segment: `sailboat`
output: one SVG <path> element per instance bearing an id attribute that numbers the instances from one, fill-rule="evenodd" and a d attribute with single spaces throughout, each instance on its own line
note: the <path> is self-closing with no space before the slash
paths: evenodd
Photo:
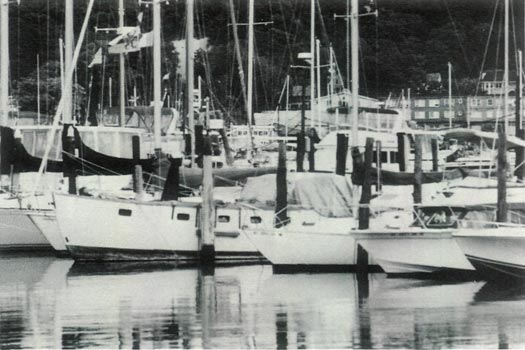
<path id="1" fill-rule="evenodd" d="M 193 261 L 199 258 L 199 252 L 201 241 L 202 206 L 200 198 L 182 200 L 176 195 L 168 196 L 169 188 L 164 186 L 163 201 L 146 202 L 138 200 L 126 200 L 90 197 L 56 193 L 54 197 L 56 205 L 56 215 L 60 230 L 68 250 L 75 260 L 161 260 Z M 261 260 L 261 255 L 249 240 L 237 230 L 231 227 L 232 223 L 236 223 L 241 211 L 236 208 L 225 208 L 217 211 L 217 233 L 215 241 L 216 259 L 231 258 L 235 260 Z M 159 121 L 160 103 L 160 3 L 155 2 L 153 6 L 154 36 L 154 74 L 155 122 Z M 171 162 L 172 169 L 168 172 L 177 178 L 185 173 L 179 171 L 180 162 Z M 186 0 L 187 17 L 193 16 L 193 0 Z M 188 19 L 188 37 L 192 37 L 191 21 Z M 191 97 L 192 88 L 187 83 L 188 93 Z M 155 132 L 156 140 L 160 139 L 160 133 Z M 192 80 L 194 76 L 189 76 L 188 81 Z"/>

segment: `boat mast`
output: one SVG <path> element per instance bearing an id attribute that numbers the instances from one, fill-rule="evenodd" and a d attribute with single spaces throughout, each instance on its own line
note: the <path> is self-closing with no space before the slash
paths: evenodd
<path id="1" fill-rule="evenodd" d="M 319 131 L 321 127 L 321 123 L 320 106 L 319 104 L 320 102 L 321 87 L 320 85 L 321 81 L 320 76 L 321 72 L 320 71 L 321 66 L 320 57 L 320 40 L 316 38 L 316 51 L 315 60 L 312 61 L 316 63 L 315 65 L 316 67 L 316 75 L 317 81 L 316 88 L 317 92 L 316 97 L 317 97 L 316 110 L 318 125 Z M 332 101 L 332 96 L 330 96 L 330 104 Z"/>
<path id="2" fill-rule="evenodd" d="M 120 99 L 119 104 L 120 114 L 120 125 L 124 127 L 126 123 L 125 112 L 125 58 L 124 53 L 119 53 L 119 66 L 120 70 L 119 75 L 119 93 Z M 124 19 L 125 15 L 124 4 L 124 0 L 119 0 L 119 26 L 122 32 L 124 25 Z"/>
<path id="3" fill-rule="evenodd" d="M 193 69 L 194 63 L 193 50 L 194 28 L 194 23 L 193 19 L 194 11 L 194 0 L 186 0 L 186 88 L 187 110 L 188 125 L 189 129 L 191 149 L 191 168 L 195 167 L 195 141 L 196 137 L 195 132 L 195 124 L 193 104 L 194 84 L 194 73 Z"/>
<path id="4" fill-rule="evenodd" d="M 9 94 L 9 5 L 8 0 L 0 0 L 0 125 L 4 126 L 8 124 Z"/>
<path id="5" fill-rule="evenodd" d="M 161 156 L 161 101 L 162 97 L 161 92 L 161 15 L 160 0 L 154 0 L 153 3 L 153 73 L 154 83 L 154 149 L 155 155 L 159 160 Z"/>
<path id="6" fill-rule="evenodd" d="M 504 36 L 504 129 L 506 133 L 508 130 L 508 118 L 509 114 L 508 101 L 509 77 L 508 71 L 509 69 L 509 28 L 508 30 L 509 22 L 509 0 L 505 0 L 505 22 L 504 27 L 505 25 Z"/>
<path id="7" fill-rule="evenodd" d="M 359 78 L 358 55 L 359 36 L 358 13 L 358 0 L 352 0 L 351 9 L 351 38 L 352 82 L 352 129 L 351 146 L 353 148 L 358 146 L 358 107 L 359 101 L 358 97 L 359 87 Z"/>
<path id="8" fill-rule="evenodd" d="M 253 76 L 254 44 L 254 0 L 249 0 L 248 26 L 248 49 L 247 82 L 247 111 L 248 125 L 252 125 L 251 124 L 253 113 Z"/>
<path id="9" fill-rule="evenodd" d="M 346 3 L 346 19 L 345 17 L 346 23 L 346 79 L 347 83 L 346 88 L 349 89 L 350 85 L 350 42 L 349 44 L 350 36 L 350 18 L 349 20 L 350 12 L 350 0 L 347 0 Z"/>
<path id="10" fill-rule="evenodd" d="M 310 23 L 311 27 L 310 34 L 310 91 L 310 127 L 314 128 L 315 112 L 314 102 L 315 100 L 315 86 L 314 88 L 315 80 L 314 66 L 315 64 L 315 0 L 311 0 L 311 10 Z"/>
<path id="11" fill-rule="evenodd" d="M 453 128 L 452 127 L 452 93 L 451 89 L 452 85 L 452 66 L 450 62 L 448 62 L 448 100 L 449 124 L 449 129 Z"/>
<path id="12" fill-rule="evenodd" d="M 73 68 L 72 62 L 73 58 L 74 34 L 73 20 L 74 12 L 74 0 L 65 0 L 65 30 L 64 39 L 64 63 L 65 73 L 67 77 L 72 76 Z M 64 86 L 64 93 L 63 91 L 64 99 L 63 122 L 65 124 L 73 124 L 72 91 L 72 83 L 73 79 L 65 79 Z"/>

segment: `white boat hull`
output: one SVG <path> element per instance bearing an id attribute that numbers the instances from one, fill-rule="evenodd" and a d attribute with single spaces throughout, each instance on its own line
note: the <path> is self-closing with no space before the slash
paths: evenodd
<path id="1" fill-rule="evenodd" d="M 39 229 L 42 234 L 47 240 L 53 248 L 58 253 L 63 254 L 67 253 L 67 250 L 64 239 L 61 234 L 59 228 L 54 210 L 48 210 L 44 211 L 34 211 L 29 214 L 30 218 Z"/>
<path id="2" fill-rule="evenodd" d="M 412 229 L 404 229 L 395 231 L 379 231 L 359 232 L 356 236 L 358 242 L 382 268 L 387 274 L 433 273 L 443 272 L 452 270 L 469 271 L 474 271 L 474 268 L 460 249 L 453 237 L 451 231 Z"/>
<path id="3" fill-rule="evenodd" d="M 8 251 L 15 250 L 29 250 L 42 249 L 46 250 L 51 248 L 49 243 L 32 220 L 30 214 L 32 210 L 16 209 L 0 209 L 0 250 L 4 250 Z"/>
<path id="4" fill-rule="evenodd" d="M 272 264 L 275 270 L 282 271 L 291 270 L 348 271 L 354 268 L 357 262 L 357 248 L 356 240 L 348 233 L 333 233 L 333 234 L 309 232 L 292 231 L 285 229 L 277 229 L 275 230 L 246 230 L 245 232 L 259 250 Z"/>
<path id="5" fill-rule="evenodd" d="M 510 277 L 525 278 L 525 228 L 521 227 L 502 227 L 498 228 L 470 229 L 461 229 L 453 235 L 462 250 L 472 264 L 484 277 L 489 278 Z"/>
<path id="6" fill-rule="evenodd" d="M 56 194 L 55 196 L 57 221 L 68 250 L 76 260 L 165 260 L 192 261 L 199 258 L 200 233 L 198 229 L 199 203 L 167 202 L 140 202 Z M 226 234 L 217 235 L 215 241 L 216 260 L 227 259 L 241 260 L 250 259 L 261 260 L 260 254 L 244 235 Z"/>

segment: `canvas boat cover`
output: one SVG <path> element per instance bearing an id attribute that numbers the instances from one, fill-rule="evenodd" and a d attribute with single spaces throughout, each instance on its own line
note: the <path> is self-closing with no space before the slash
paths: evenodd
<path id="1" fill-rule="evenodd" d="M 288 204 L 297 207 L 305 209 L 312 209 L 323 216 L 332 217 L 351 217 L 352 199 L 352 185 L 350 180 L 346 177 L 333 174 L 289 173 L 287 178 L 288 196 Z M 272 174 L 249 178 L 241 192 L 240 201 L 257 206 L 271 207 L 275 206 L 276 194 L 276 175 Z"/>

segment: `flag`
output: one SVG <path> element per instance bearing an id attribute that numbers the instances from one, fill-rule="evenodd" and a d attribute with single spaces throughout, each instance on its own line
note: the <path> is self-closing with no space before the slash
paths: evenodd
<path id="1" fill-rule="evenodd" d="M 154 37 L 152 32 L 153 31 L 142 34 L 141 35 L 139 42 L 139 46 L 140 48 L 149 47 L 153 46 Z"/>
<path id="2" fill-rule="evenodd" d="M 141 48 L 148 47 L 153 45 L 153 32 L 141 33 L 139 27 L 135 27 L 134 31 L 128 31 L 123 34 L 112 40 L 109 44 L 108 50 L 109 54 L 118 54 L 123 53 L 136 52 L 140 50 Z"/>
<path id="3" fill-rule="evenodd" d="M 95 54 L 91 62 L 88 67 L 88 68 L 92 68 L 95 65 L 102 64 L 102 49 L 99 48 L 97 52 Z"/>

